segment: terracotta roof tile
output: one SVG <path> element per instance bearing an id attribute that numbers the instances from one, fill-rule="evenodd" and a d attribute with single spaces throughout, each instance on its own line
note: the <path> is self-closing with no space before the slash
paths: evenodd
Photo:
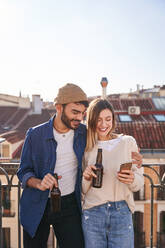
<path id="1" fill-rule="evenodd" d="M 16 130 L 15 131 L 4 134 L 4 136 L 2 133 L 1 137 L 6 139 L 9 143 L 13 144 L 18 142 L 19 141 L 24 139 L 25 137 L 25 132 L 21 132 Z"/>
<path id="2" fill-rule="evenodd" d="M 136 140 L 139 147 L 143 149 L 165 149 L 165 125 L 163 122 L 157 123 L 143 123 L 145 122 L 139 123 L 119 123 L 118 121 L 117 125 L 116 130 L 118 133 L 122 133 L 133 136 Z"/>
<path id="3" fill-rule="evenodd" d="M 34 127 L 35 126 L 45 122 L 49 120 L 51 116 L 51 115 L 47 109 L 42 109 L 42 114 L 34 114 L 27 116 L 27 118 L 22 122 L 18 128 L 18 130 L 25 131 L 27 131 L 30 127 Z"/>
<path id="4" fill-rule="evenodd" d="M 142 98 L 140 99 L 134 98 L 128 99 L 122 98 L 114 99 L 109 96 L 108 95 L 108 100 L 110 101 L 114 108 L 114 110 L 128 111 L 128 107 L 131 106 L 140 106 L 141 111 L 151 111 L 156 110 L 155 106 L 152 100 L 152 98 L 148 98 L 146 99 Z"/>
<path id="5" fill-rule="evenodd" d="M 10 107 L 4 106 L 0 106 L 0 124 L 5 124 L 5 123 L 11 116 L 12 115 L 16 112 L 18 108 L 16 107 Z"/>

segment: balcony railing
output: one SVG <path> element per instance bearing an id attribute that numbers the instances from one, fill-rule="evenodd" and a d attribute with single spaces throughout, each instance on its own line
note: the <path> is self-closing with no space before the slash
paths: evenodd
<path id="1" fill-rule="evenodd" d="M 8 228 L 2 228 L 2 218 L 15 217 L 16 219 L 15 221 L 17 228 L 18 237 L 17 248 L 22 248 L 21 243 L 22 243 L 21 236 L 21 227 L 19 219 L 19 205 L 21 194 L 21 186 L 18 180 L 16 184 L 13 183 L 13 180 L 16 175 L 16 171 L 19 165 L 19 163 L 0 163 L 0 175 L 5 177 L 5 184 L 1 182 L 1 176 L 0 179 L 0 248 L 8 248 L 13 247 L 10 241 L 10 229 Z M 51 227 L 48 241 L 47 248 L 59 248 L 57 241 L 54 235 L 53 228 Z M 14 189 L 18 192 L 15 192 L 18 200 L 11 200 L 10 198 L 10 194 L 13 189 Z M 2 200 L 2 196 L 3 194 L 3 198 Z M 16 210 L 17 208 L 17 212 L 16 214 Z"/>
<path id="2" fill-rule="evenodd" d="M 18 210 L 16 220 L 18 237 L 18 248 L 21 248 L 21 228 L 19 218 L 19 204 L 21 193 L 21 189 L 19 181 L 17 184 L 13 184 L 13 179 L 17 168 L 19 164 L 17 163 L 0 163 L 0 174 L 5 176 L 5 184 L 0 181 L 0 247 L 10 248 L 10 240 L 6 241 L 6 240 L 8 237 L 7 232 L 10 236 L 10 230 L 8 230 L 9 228 L 2 229 L 2 218 L 5 217 L 9 217 L 13 216 L 14 218 L 15 214 L 14 208 L 13 206 L 14 202 L 10 200 L 10 194 L 11 190 L 15 188 L 17 191 L 17 198 L 18 200 L 16 204 L 17 204 L 17 208 Z M 9 174 L 7 172 L 4 168 L 7 168 Z M 4 193 L 5 191 L 5 194 L 3 194 L 3 200 L 2 197 L 2 192 Z M 5 237 L 5 241 L 4 239 Z"/>
<path id="3" fill-rule="evenodd" d="M 152 171 L 157 178 L 158 179 L 158 183 L 156 185 L 153 181 L 152 177 L 149 175 L 144 173 L 143 175 L 150 181 L 150 187 L 151 189 L 150 194 L 151 200 L 150 209 L 151 213 L 150 222 L 150 248 L 153 248 L 153 216 L 154 218 L 153 214 L 154 208 L 153 210 L 154 202 L 154 188 L 164 190 L 165 188 L 165 173 L 162 175 L 159 174 L 157 170 L 152 166 L 155 166 L 160 167 L 160 166 L 164 168 L 165 164 L 144 164 L 141 166 L 146 167 Z"/>
<path id="4" fill-rule="evenodd" d="M 2 188 L 7 187 L 9 192 L 14 188 L 17 190 L 17 194 L 18 202 L 14 204 L 18 212 L 16 214 L 15 218 L 17 218 L 17 226 L 18 244 L 17 248 L 21 248 L 21 228 L 19 218 L 19 203 L 21 194 L 21 190 L 20 183 L 14 184 L 13 181 L 14 175 L 15 177 L 16 170 L 19 164 L 8 163 L 4 164 L 5 163 L 0 163 L 0 174 L 5 176 L 6 180 L 5 184 L 0 181 L 0 247 L 10 248 L 9 243 L 10 245 L 10 242 L 6 242 L 8 246 L 4 247 L 4 238 L 5 236 L 2 229 L 2 218 L 5 217 L 4 207 L 2 203 Z M 145 174 L 143 175 L 146 177 L 150 180 L 151 186 L 151 210 L 150 229 L 150 237 L 151 235 L 150 244 L 150 248 L 153 248 L 153 192 L 154 188 L 161 189 L 163 190 L 165 187 L 165 173 L 161 178 L 158 172 L 152 167 L 153 165 L 145 164 L 142 166 L 145 167 L 149 168 L 155 172 L 158 177 L 159 181 L 159 183 L 155 185 L 152 179 L 149 175 Z M 140 248 L 146 247 L 145 246 L 145 236 L 144 232 L 140 233 L 135 232 L 135 247 Z M 160 248 L 165 247 L 164 243 L 164 233 L 158 233 L 157 242 L 158 247 L 156 248 L 162 247 Z M 54 235 L 52 234 L 51 233 L 52 238 L 52 242 L 50 238 L 48 246 L 49 248 L 53 248 L 58 247 L 54 239 Z M 141 200 L 144 199 L 143 195 L 142 194 L 137 197 Z M 15 209 L 12 213 L 12 208 L 8 208 L 10 209 L 10 214 L 15 212 Z M 7 231 L 9 235 L 10 234 L 10 230 L 5 230 Z M 154 165 L 155 166 L 161 166 L 159 165 L 155 164 Z M 142 245 L 140 246 L 137 245 Z"/>

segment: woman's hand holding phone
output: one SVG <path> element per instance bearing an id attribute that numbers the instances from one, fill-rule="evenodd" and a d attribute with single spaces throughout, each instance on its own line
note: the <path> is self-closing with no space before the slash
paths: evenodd
<path id="1" fill-rule="evenodd" d="M 132 163 L 130 162 L 122 164 L 121 164 L 120 168 L 120 172 L 119 170 L 117 177 L 120 182 L 127 184 L 132 184 L 134 180 L 134 174 L 131 169 L 132 167 Z"/>

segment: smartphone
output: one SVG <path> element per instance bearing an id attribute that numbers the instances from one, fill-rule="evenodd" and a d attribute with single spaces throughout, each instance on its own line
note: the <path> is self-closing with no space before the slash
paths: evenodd
<path id="1" fill-rule="evenodd" d="M 131 170 L 132 164 L 132 162 L 127 162 L 129 163 L 124 163 L 120 165 L 120 174 L 121 172 L 124 173 L 124 170 Z"/>

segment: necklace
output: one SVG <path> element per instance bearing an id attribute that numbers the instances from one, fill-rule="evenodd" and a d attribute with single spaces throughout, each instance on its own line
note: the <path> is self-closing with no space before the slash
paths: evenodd
<path id="1" fill-rule="evenodd" d="M 54 121 L 54 128 L 55 128 L 57 132 L 61 133 L 65 133 L 69 131 L 69 129 L 67 128 L 64 129 L 57 127 L 57 124 L 56 126 Z"/>

